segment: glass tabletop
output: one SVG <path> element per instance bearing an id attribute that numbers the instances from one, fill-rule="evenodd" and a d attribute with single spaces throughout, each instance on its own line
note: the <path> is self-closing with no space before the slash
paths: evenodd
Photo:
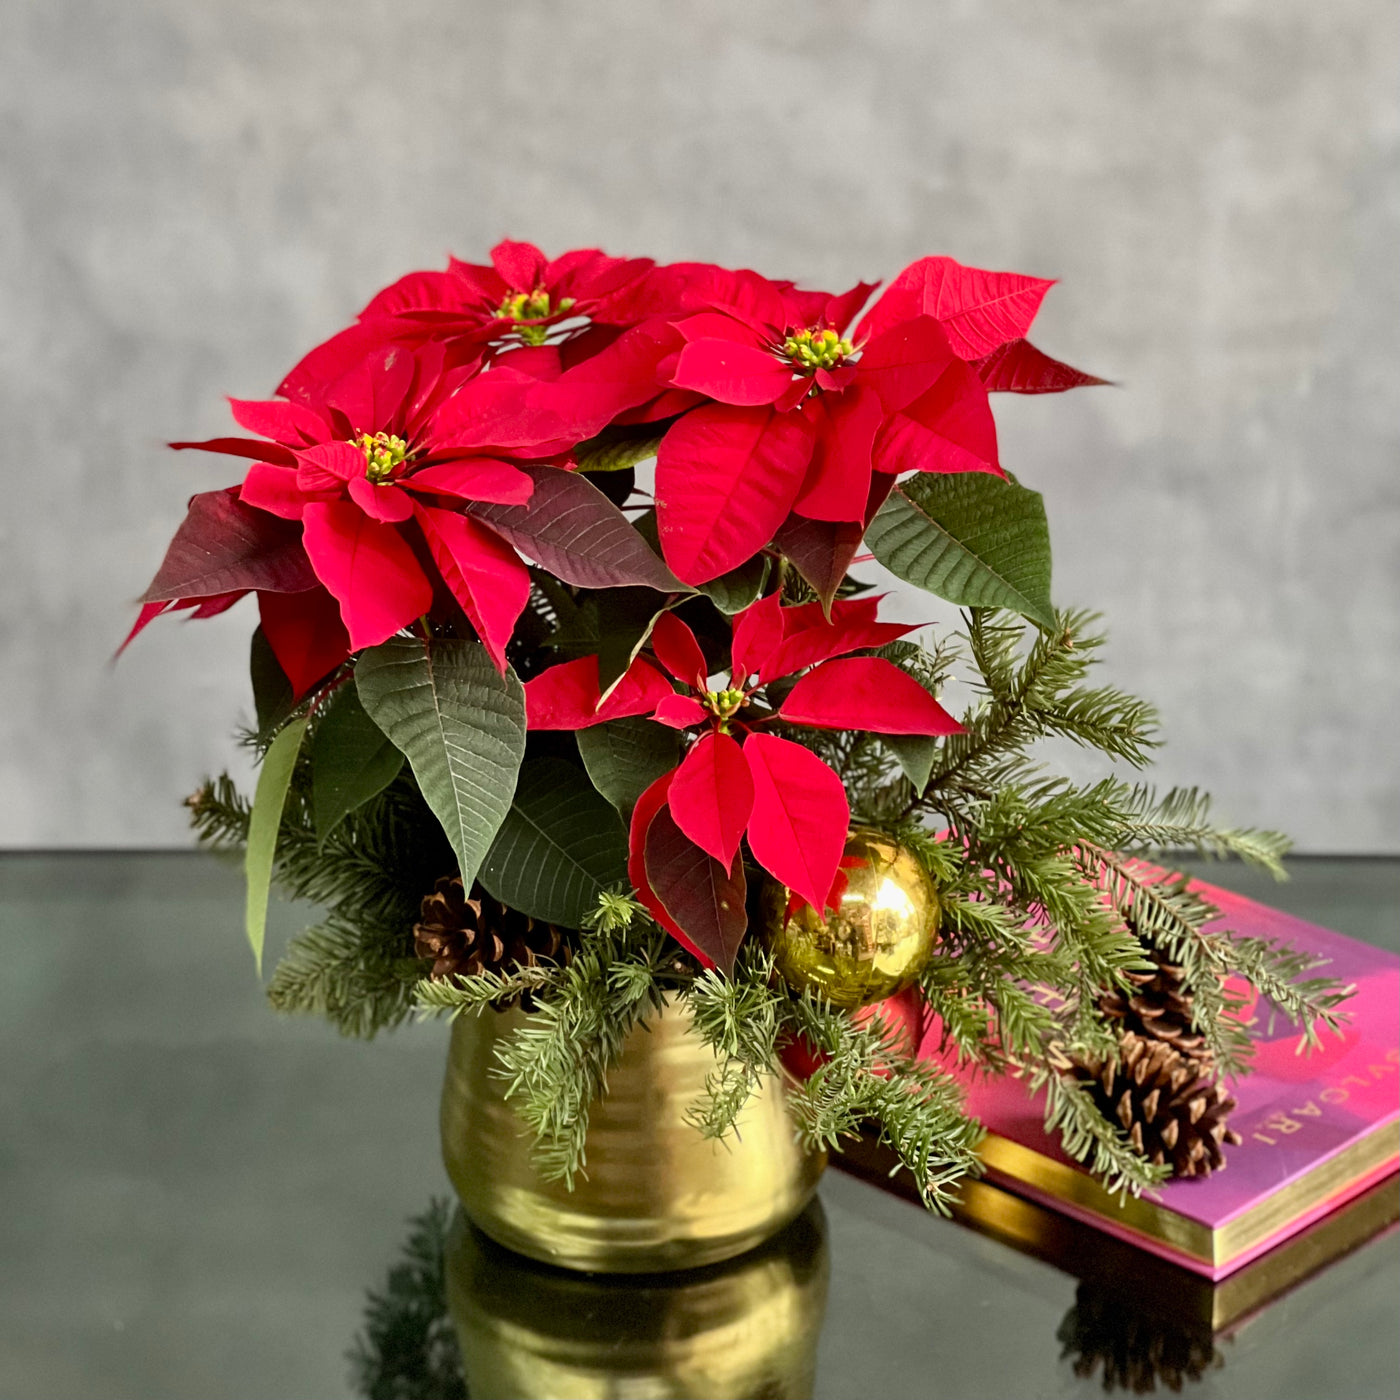
<path id="1" fill-rule="evenodd" d="M 1050 1397 L 1174 1389 L 1204 1397 L 1392 1397 L 1400 1387 L 1400 1233 L 1375 1237 L 1221 1333 L 1173 1319 L 1126 1281 L 1107 1291 L 1072 1259 L 1062 1269 L 833 1169 L 825 1175 L 817 1204 L 762 1252 L 700 1274 L 619 1284 L 543 1270 L 496 1249 L 455 1218 L 437 1147 L 437 1108 L 447 1028 L 418 1024 L 368 1044 L 342 1039 L 323 1024 L 277 1017 L 264 1004 L 241 933 L 242 894 L 238 869 L 194 852 L 0 856 L 0 1372 L 0 1398 L 415 1397 L 508 1394 L 526 1378 L 558 1395 L 707 1395 L 721 1370 L 735 1394 L 837 1397 Z M 1302 860 L 1282 887 L 1218 866 L 1209 878 L 1353 936 L 1400 948 L 1400 860 Z M 275 908 L 268 948 L 306 921 L 304 909 Z"/>

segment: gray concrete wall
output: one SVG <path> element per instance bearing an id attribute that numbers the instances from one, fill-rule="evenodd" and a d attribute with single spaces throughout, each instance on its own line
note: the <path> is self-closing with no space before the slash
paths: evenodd
<path id="1" fill-rule="evenodd" d="M 1400 494 L 1397 487 L 1398 10 L 1391 0 L 1249 0 L 1168 4 L 1097 0 L 804 0 L 556 4 L 535 0 L 0 0 L 0 428 L 6 448 L 0 514 L 0 843 L 11 845 L 174 844 L 186 839 L 177 799 L 232 752 L 225 733 L 249 704 L 243 665 L 250 615 L 152 627 L 114 672 L 105 665 L 190 493 L 232 479 L 216 460 L 172 456 L 159 443 L 223 428 L 222 394 L 263 396 L 301 350 L 337 327 L 385 280 L 454 252 L 477 258 L 499 236 L 744 264 L 829 285 L 892 272 L 925 251 L 1062 278 L 1041 316 L 1040 344 L 1121 384 L 1056 400 L 999 401 L 1006 463 L 1047 494 L 1056 541 L 1058 599 L 1104 608 L 1113 624 L 1112 675 L 1159 701 L 1168 727 L 1159 778 L 1208 784 L 1235 819 L 1290 828 L 1309 850 L 1400 850 L 1395 691 L 1400 680 Z"/>

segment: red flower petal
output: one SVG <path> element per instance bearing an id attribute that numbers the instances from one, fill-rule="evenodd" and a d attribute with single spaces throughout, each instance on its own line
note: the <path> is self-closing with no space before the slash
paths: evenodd
<path id="1" fill-rule="evenodd" d="M 963 266 L 947 256 L 920 259 L 900 273 L 861 324 L 860 333 L 869 335 L 914 315 L 932 315 L 940 322 L 955 353 L 964 360 L 978 360 L 1006 342 L 1024 337 L 1053 281 L 1007 272 L 997 272 Z"/>
<path id="2" fill-rule="evenodd" d="M 878 471 L 895 475 L 910 470 L 941 472 L 986 471 L 1000 475 L 995 425 L 987 394 L 973 367 L 955 361 L 925 395 L 887 421 L 876 440 L 872 463 Z"/>
<path id="3" fill-rule="evenodd" d="M 853 657 L 826 661 L 812 670 L 798 681 L 780 707 L 781 718 L 791 723 L 819 728 L 860 729 L 886 734 L 945 735 L 963 732 L 963 727 L 912 677 L 884 658 Z"/>
<path id="4" fill-rule="evenodd" d="M 412 517 L 414 508 L 412 498 L 393 483 L 376 484 L 362 475 L 349 480 L 348 487 L 350 498 L 371 518 L 388 523 L 400 523 Z"/>
<path id="5" fill-rule="evenodd" d="M 973 366 L 989 392 L 1012 392 L 1024 394 L 1036 394 L 1061 392 L 1078 387 L 1106 385 L 1112 382 L 1078 370 L 1045 354 L 1023 338 L 1008 343 L 975 362 Z"/>
<path id="6" fill-rule="evenodd" d="M 491 251 L 491 260 L 496 271 L 514 292 L 530 292 L 543 285 L 546 260 L 541 250 L 529 243 L 502 240 Z"/>
<path id="7" fill-rule="evenodd" d="M 742 685 L 747 677 L 760 673 L 765 663 L 782 642 L 784 627 L 780 594 L 774 593 L 759 599 L 736 615 L 733 626 L 733 637 L 731 650 L 732 680 L 735 685 Z"/>
<path id="8" fill-rule="evenodd" d="M 298 469 L 257 462 L 250 467 L 239 490 L 239 498 L 244 504 L 286 519 L 299 520 L 308 501 L 317 497 L 304 492 L 298 484 Z M 338 483 L 333 492 L 321 492 L 321 498 L 341 494 Z"/>
<path id="9" fill-rule="evenodd" d="M 644 841 L 645 875 L 653 896 L 673 919 L 675 936 L 706 964 L 729 973 L 747 930 L 746 885 L 742 862 L 737 857 L 728 865 L 722 864 L 689 839 L 675 820 L 673 806 L 659 808 L 646 829 Z M 675 783 L 670 790 L 674 801 Z"/>
<path id="10" fill-rule="evenodd" d="M 135 622 L 123 641 L 112 657 L 113 664 L 147 625 L 157 617 L 176 608 L 179 600 L 158 600 L 142 604 Z"/>
<path id="11" fill-rule="evenodd" d="M 508 505 L 522 505 L 530 501 L 535 485 L 527 474 L 511 464 L 490 458 L 467 458 L 425 467 L 400 480 L 399 485 L 409 490 L 442 494 L 469 500 Z"/>
<path id="12" fill-rule="evenodd" d="M 681 352 L 671 382 L 675 387 L 697 391 L 726 404 L 755 406 L 775 403 L 793 383 L 792 368 L 759 347 L 716 338 L 689 342 Z"/>
<path id="13" fill-rule="evenodd" d="M 650 637 L 651 646 L 661 664 L 676 680 L 700 690 L 705 689 L 708 669 L 703 653 L 692 631 L 687 624 L 670 611 L 664 611 L 656 619 Z"/>
<path id="14" fill-rule="evenodd" d="M 879 396 L 870 388 L 855 386 L 842 394 L 817 396 L 808 410 L 817 428 L 816 446 L 804 485 L 794 505 L 794 511 L 810 519 L 839 522 L 862 522 L 870 488 L 872 447 L 885 415 Z"/>
<path id="15" fill-rule="evenodd" d="M 673 694 L 661 698 L 652 715 L 653 719 L 672 728 L 680 730 L 704 723 L 710 716 L 697 699 L 692 696 Z"/>
<path id="16" fill-rule="evenodd" d="M 416 513 L 434 560 L 444 580 L 477 631 L 500 672 L 506 672 L 505 648 L 530 594 L 529 572 L 512 548 L 484 526 L 462 513 L 419 506 Z"/>
<path id="17" fill-rule="evenodd" d="M 229 402 L 233 418 L 238 424 L 249 431 L 292 447 L 298 447 L 321 440 L 326 436 L 327 425 L 317 414 L 304 406 L 283 400 L 249 401 L 230 398 Z"/>
<path id="18" fill-rule="evenodd" d="M 629 846 L 628 877 L 639 899 L 662 927 L 709 966 L 713 964 L 691 941 L 671 917 L 651 886 L 646 873 L 645 846 L 648 830 L 656 817 L 666 806 L 669 789 L 676 773 L 672 770 L 659 777 L 642 793 L 634 807 L 629 827 Z"/>
<path id="19" fill-rule="evenodd" d="M 915 400 L 932 385 L 941 372 L 956 360 L 943 331 L 935 320 L 927 316 L 919 316 L 891 327 L 870 341 L 857 364 L 861 382 L 875 390 L 887 412 L 894 412 Z"/>
<path id="20" fill-rule="evenodd" d="M 846 843 L 850 815 L 848 801 L 840 778 L 816 755 L 796 743 L 764 734 L 751 734 L 742 748 L 754 782 L 754 805 L 748 828 L 748 842 L 755 859 L 776 878 L 820 910 L 825 904 Z"/>
<path id="21" fill-rule="evenodd" d="M 258 604 L 263 631 L 279 664 L 291 683 L 295 698 L 299 698 L 349 656 L 351 647 L 336 601 L 326 589 L 318 587 L 304 592 L 293 594 L 258 593 Z"/>
<path id="22" fill-rule="evenodd" d="M 394 527 L 370 519 L 356 504 L 346 501 L 308 503 L 303 516 L 304 546 L 318 577 L 338 600 L 353 650 L 378 644 L 426 613 L 432 604 L 432 587 L 406 540 Z"/>
<path id="23" fill-rule="evenodd" d="M 757 337 L 755 330 L 746 323 L 717 312 L 702 312 L 673 323 L 686 343 L 708 340 L 718 340 L 753 347 Z"/>
<path id="24" fill-rule="evenodd" d="M 657 457 L 656 486 L 659 536 L 667 562 L 682 581 L 693 585 L 706 582 L 746 561 L 767 544 L 788 513 L 805 476 L 812 450 L 811 428 L 799 414 L 778 414 L 771 410 L 716 405 L 699 408 L 681 418 L 663 438 Z"/>
<path id="25" fill-rule="evenodd" d="M 295 466 L 296 459 L 290 450 L 275 443 L 243 438 L 224 437 L 201 441 L 174 441 L 167 444 L 173 450 L 200 450 L 276 464 L 280 466 Z"/>
<path id="26" fill-rule="evenodd" d="M 711 732 L 703 735 L 690 749 L 675 774 L 669 797 L 670 812 L 681 831 L 693 842 L 729 869 L 733 864 L 739 843 L 752 811 L 754 796 L 753 780 L 739 744 L 728 735 Z"/>
<path id="27" fill-rule="evenodd" d="M 850 651 L 883 645 L 915 630 L 915 626 L 875 621 L 878 598 L 832 603 L 830 619 L 824 615 L 820 602 L 783 609 L 784 640 L 761 669 L 764 680 L 771 681 Z"/>
<path id="28" fill-rule="evenodd" d="M 363 451 L 345 442 L 327 442 L 297 451 L 298 469 L 298 486 L 305 492 L 340 490 L 343 484 L 357 478 L 366 479 L 367 460 Z"/>
<path id="29" fill-rule="evenodd" d="M 616 718 L 649 713 L 666 697 L 674 694 L 670 684 L 661 673 L 642 658 L 636 658 L 601 706 L 598 661 L 597 656 L 587 656 L 551 667 L 524 685 L 528 727 L 537 730 L 572 730 L 584 728 Z"/>

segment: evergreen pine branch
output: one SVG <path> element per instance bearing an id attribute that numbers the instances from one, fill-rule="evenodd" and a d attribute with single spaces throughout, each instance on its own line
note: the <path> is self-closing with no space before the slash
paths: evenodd
<path id="1" fill-rule="evenodd" d="M 1087 1086 L 1044 1063 L 1029 1071 L 1028 1085 L 1030 1092 L 1046 1091 L 1045 1125 L 1048 1132 L 1058 1134 L 1066 1152 L 1088 1167 L 1102 1181 L 1111 1195 L 1139 1194 L 1160 1185 L 1171 1174 L 1169 1166 L 1154 1166 L 1135 1150 L 1125 1134 L 1102 1113 Z"/>
<path id="2" fill-rule="evenodd" d="M 412 1011 L 415 987 L 422 975 L 423 962 L 414 955 L 411 936 L 334 917 L 293 937 L 266 990 L 271 1005 L 281 1012 L 323 1015 L 343 1034 L 366 1038 L 401 1023 Z"/>
<path id="3" fill-rule="evenodd" d="M 939 1066 L 912 1058 L 898 1030 L 877 1016 L 858 1025 L 809 993 L 788 1001 L 791 1028 L 826 1058 L 805 1082 L 790 1087 L 789 1102 L 804 1140 L 815 1146 L 836 1147 L 842 1139 L 858 1136 L 866 1122 L 878 1123 L 881 1141 L 892 1147 L 911 1174 L 926 1206 L 946 1213 L 951 1187 L 961 1176 L 981 1170 L 974 1150 L 983 1130 L 964 1112 L 960 1089 Z"/>
<path id="4" fill-rule="evenodd" d="M 661 979 L 674 959 L 661 934 L 650 932 L 626 946 L 598 936 L 586 943 L 567 966 L 559 970 L 547 996 L 537 996 L 535 1009 L 511 1035 L 496 1046 L 497 1072 L 506 1082 L 506 1096 L 535 1136 L 535 1165 L 546 1180 L 562 1180 L 571 1187 L 576 1176 L 586 1169 L 586 1139 L 590 1106 L 606 1089 L 607 1075 L 619 1060 L 624 1043 L 649 1012 L 663 1006 Z"/>
<path id="5" fill-rule="evenodd" d="M 784 997 L 776 989 L 771 957 L 751 943 L 742 950 L 731 978 L 710 969 L 703 971 L 688 988 L 684 996 L 697 1032 L 715 1052 L 718 1067 L 707 1078 L 705 1094 L 688 1110 L 687 1118 L 706 1138 L 723 1138 L 735 1129 L 736 1120 L 765 1079 L 778 1073 L 777 1049 L 784 1010 Z"/>
<path id="6" fill-rule="evenodd" d="M 1250 828 L 1221 828 L 1210 821 L 1211 797 L 1195 788 L 1175 788 L 1159 798 L 1152 788 L 1141 785 L 1126 792 L 1118 804 L 1119 824 L 1106 844 L 1128 854 L 1190 849 L 1207 859 L 1239 858 L 1273 875 L 1277 880 L 1286 878 L 1282 861 L 1292 843 L 1281 833 Z"/>

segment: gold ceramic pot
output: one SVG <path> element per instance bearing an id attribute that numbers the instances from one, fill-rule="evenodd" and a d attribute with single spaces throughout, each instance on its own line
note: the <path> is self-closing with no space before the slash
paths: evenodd
<path id="1" fill-rule="evenodd" d="M 795 1400 L 812 1395 L 818 1338 L 824 1315 L 829 1270 L 825 1218 L 815 1200 L 786 1229 L 760 1247 L 726 1263 L 678 1274 L 619 1277 L 589 1277 L 544 1266 L 503 1250 L 459 1217 L 446 1248 L 446 1300 L 459 1342 L 465 1379 L 473 1400 L 580 1400 L 607 1397 L 692 1397 L 717 1400 L 767 1396 Z"/>
<path id="2" fill-rule="evenodd" d="M 493 1070 L 495 1046 L 523 1023 L 520 1010 L 459 1017 L 454 1023 L 440 1112 L 445 1166 L 468 1217 L 497 1242 L 537 1260 L 577 1270 L 632 1273 L 693 1268 L 731 1258 L 758 1245 L 793 1219 L 811 1198 L 825 1164 L 825 1154 L 804 1151 L 796 1140 L 779 1081 L 769 1081 L 740 1115 L 737 1134 L 719 1142 L 704 1139 L 685 1119 L 717 1061 L 680 1006 L 672 1003 L 634 1030 L 608 1080 L 608 1093 L 589 1113 L 586 1177 L 576 1177 L 574 1189 L 540 1178 L 531 1161 L 531 1136 L 504 1095 L 504 1083 Z"/>

